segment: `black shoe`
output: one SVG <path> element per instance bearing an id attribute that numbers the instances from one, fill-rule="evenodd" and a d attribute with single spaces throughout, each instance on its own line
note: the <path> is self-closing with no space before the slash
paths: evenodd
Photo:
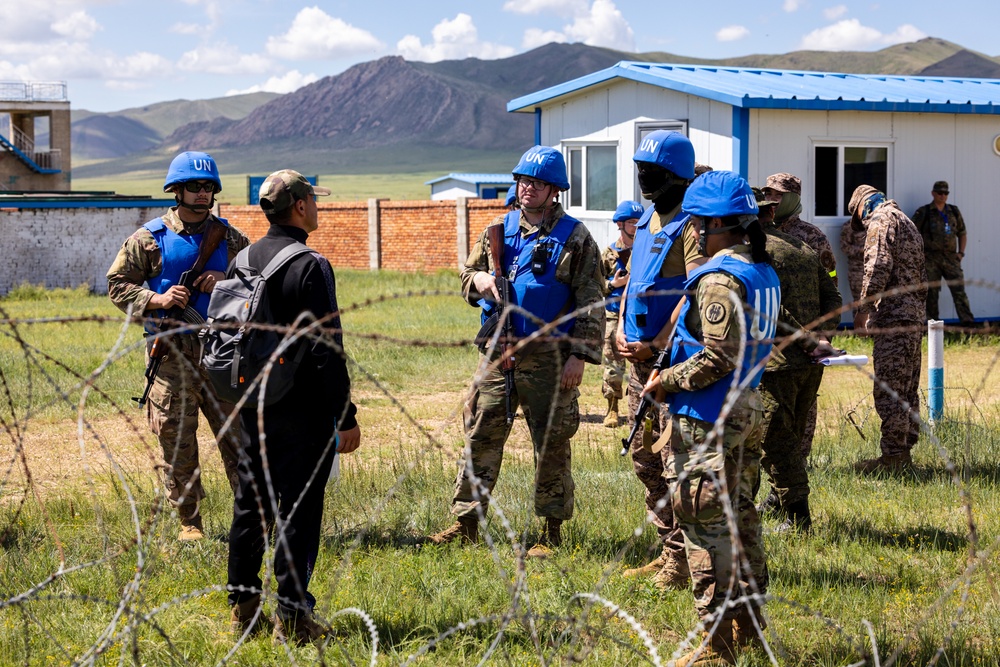
<path id="1" fill-rule="evenodd" d="M 774 533 L 800 532 L 807 533 L 811 531 L 812 522 L 809 508 L 808 499 L 792 503 L 785 508 L 786 520 L 774 529 Z"/>

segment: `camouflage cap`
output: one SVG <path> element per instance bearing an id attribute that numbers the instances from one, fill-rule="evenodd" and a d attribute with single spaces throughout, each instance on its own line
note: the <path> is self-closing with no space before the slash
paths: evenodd
<path id="1" fill-rule="evenodd" d="M 934 183 L 932 190 L 937 193 L 948 194 L 949 192 L 949 186 L 948 182 L 943 180 L 939 180 Z"/>
<path id="2" fill-rule="evenodd" d="M 801 195 L 801 180 L 797 177 L 789 173 L 782 172 L 771 175 L 767 179 L 764 188 L 774 190 L 783 193 L 792 193 Z"/>
<path id="3" fill-rule="evenodd" d="M 776 206 L 780 204 L 780 202 L 767 200 L 762 188 L 752 187 L 752 190 L 759 208 L 770 206 Z"/>
<path id="4" fill-rule="evenodd" d="M 848 214 L 851 215 L 852 221 L 860 221 L 859 210 L 863 202 L 871 195 L 880 191 L 878 189 L 870 185 L 863 184 L 858 186 L 853 193 L 848 205 Z"/>
<path id="5" fill-rule="evenodd" d="M 259 205 L 266 215 L 280 212 L 288 208 L 298 199 L 304 199 L 312 195 L 318 195 L 323 196 L 332 194 L 329 188 L 311 185 L 308 180 L 298 172 L 293 170 L 280 170 L 269 175 L 259 189 Z"/>

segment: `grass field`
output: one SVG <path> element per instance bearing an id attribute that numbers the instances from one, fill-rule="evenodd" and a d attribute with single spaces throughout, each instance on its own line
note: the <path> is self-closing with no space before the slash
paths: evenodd
<path id="1" fill-rule="evenodd" d="M 690 592 L 661 593 L 649 582 L 622 578 L 620 570 L 646 561 L 656 535 L 644 522 L 641 486 L 617 450 L 625 429 L 603 429 L 599 371 L 588 367 L 580 401 L 583 419 L 574 443 L 577 512 L 565 529 L 565 544 L 551 560 L 518 561 L 511 542 L 532 544 L 541 524 L 532 516 L 530 439 L 521 418 L 514 425 L 488 526 L 490 542 L 466 547 L 422 547 L 416 538 L 449 524 L 448 508 L 461 437 L 460 408 L 479 355 L 466 342 L 476 329 L 479 316 L 458 297 L 455 274 L 420 275 L 338 271 L 338 284 L 363 438 L 363 448 L 343 460 L 340 479 L 328 487 L 320 559 L 310 588 L 336 634 L 325 647 L 279 648 L 263 637 L 236 644 L 229 634 L 224 585 L 231 498 L 209 430 L 199 433 L 208 495 L 204 509 L 209 539 L 195 544 L 176 543 L 177 520 L 163 507 L 155 473 L 158 447 L 130 399 L 142 389 L 141 333 L 103 298 L 73 291 L 16 290 L 0 307 L 0 664 L 207 665 L 217 664 L 446 665 L 629 665 L 666 664 L 697 625 Z M 916 471 L 897 478 L 858 478 L 850 464 L 877 452 L 877 418 L 871 409 L 871 379 L 851 368 L 828 369 L 821 392 L 819 426 L 810 467 L 814 530 L 811 535 L 765 535 L 771 578 L 767 638 L 771 654 L 758 650 L 741 656 L 740 665 L 914 665 L 983 666 L 1000 664 L 1000 557 L 1000 472 L 998 347 L 994 338 L 953 343 L 946 350 L 947 417 L 916 446 Z M 839 338 L 834 343 L 856 353 L 871 349 L 865 339 Z M 616 616 L 599 599 L 623 611 Z"/>

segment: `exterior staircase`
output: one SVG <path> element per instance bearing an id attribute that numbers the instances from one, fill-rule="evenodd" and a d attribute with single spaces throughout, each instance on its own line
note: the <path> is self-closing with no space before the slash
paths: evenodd
<path id="1" fill-rule="evenodd" d="M 0 133 L 0 147 L 12 153 L 31 170 L 40 174 L 55 174 L 61 172 L 61 150 L 35 151 L 34 141 L 28 137 L 20 130 L 8 123 L 10 138 Z"/>

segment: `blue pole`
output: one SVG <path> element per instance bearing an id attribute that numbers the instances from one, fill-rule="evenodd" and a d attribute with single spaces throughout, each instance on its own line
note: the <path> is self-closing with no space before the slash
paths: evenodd
<path id="1" fill-rule="evenodd" d="M 930 320 L 928 324 L 928 395 L 929 421 L 933 424 L 942 419 L 944 406 L 944 373 L 943 344 L 944 322 L 939 320 Z"/>

